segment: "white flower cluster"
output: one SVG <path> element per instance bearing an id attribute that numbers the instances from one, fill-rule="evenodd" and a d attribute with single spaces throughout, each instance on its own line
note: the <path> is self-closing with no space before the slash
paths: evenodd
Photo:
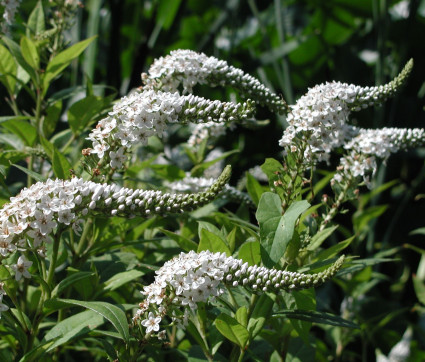
<path id="1" fill-rule="evenodd" d="M 383 129 L 357 129 L 357 135 L 347 142 L 343 147 L 350 152 L 340 159 L 340 165 L 336 174 L 333 179 L 333 182 L 341 183 L 345 179 L 362 177 L 367 186 L 370 187 L 370 178 L 376 172 L 377 164 L 377 158 L 385 160 L 389 157 L 391 153 L 395 153 L 403 149 L 425 145 L 425 129 L 419 129 L 381 128 Z"/>
<path id="2" fill-rule="evenodd" d="M 1 0 L 0 4 L 4 7 L 3 18 L 5 22 L 2 25 L 2 31 L 5 35 L 8 31 L 8 25 L 12 25 L 18 8 L 20 4 L 20 0 Z"/>
<path id="3" fill-rule="evenodd" d="M 224 286 L 236 287 L 240 285 L 262 292 L 271 291 L 303 289 L 318 285 L 333 277 L 343 264 L 344 257 L 339 258 L 334 264 L 324 271 L 316 274 L 305 274 L 249 265 L 241 260 L 229 257 L 224 253 L 213 253 L 209 251 L 204 251 L 197 253 L 192 251 L 188 253 L 182 253 L 177 257 L 165 263 L 156 273 L 155 281 L 150 285 L 145 287 L 142 293 L 146 297 L 139 307 L 133 320 L 138 321 L 147 315 L 147 318 L 141 321 L 142 326 L 146 327 L 146 333 L 159 330 L 159 324 L 166 315 L 170 315 L 177 324 L 183 327 L 187 322 L 190 311 L 197 310 L 197 302 L 205 302 L 212 298 L 221 296 L 225 292 Z"/>
<path id="4" fill-rule="evenodd" d="M 347 124 L 348 118 L 351 111 L 356 111 L 382 102 L 397 91 L 404 82 L 413 67 L 412 59 L 406 65 L 399 75 L 391 82 L 385 85 L 376 87 L 362 87 L 346 83 L 332 82 L 318 85 L 312 88 L 303 96 L 299 99 L 295 105 L 290 106 L 290 111 L 287 117 L 288 126 L 285 130 L 279 145 L 289 150 L 296 146 L 296 138 L 301 137 L 308 145 L 305 151 L 305 158 L 309 160 L 328 160 L 329 154 L 334 148 L 342 146 L 346 141 L 357 135 L 357 130 Z"/>
<path id="5" fill-rule="evenodd" d="M 88 154 L 96 154 L 101 159 L 106 157 L 112 168 L 121 169 L 127 158 L 126 152 L 135 144 L 141 144 L 146 145 L 149 137 L 155 135 L 162 137 L 168 123 L 174 123 L 179 122 L 184 123 L 225 122 L 240 121 L 246 119 L 251 113 L 253 109 L 252 101 L 240 104 L 236 104 L 228 102 L 212 101 L 191 95 L 181 96 L 177 93 L 172 93 L 150 90 L 146 90 L 142 92 L 135 92 L 121 99 L 113 108 L 107 118 L 101 120 L 87 138 L 93 142 L 93 149 L 88 149 Z"/>
<path id="6" fill-rule="evenodd" d="M 165 213 L 182 212 L 209 202 L 220 192 L 230 177 L 230 167 L 228 166 L 217 180 L 205 192 L 194 194 L 176 194 L 164 193 L 160 191 L 123 188 L 117 185 L 100 184 L 77 178 L 69 180 L 49 180 L 43 183 L 39 182 L 23 190 L 0 210 L 0 255 L 4 257 L 21 248 L 26 249 L 27 245 L 44 256 L 44 243 L 51 241 L 49 235 L 57 229 L 59 225 L 71 226 L 76 233 L 81 232 L 81 225 L 87 215 L 99 214 L 108 215 L 132 216 L 136 215 L 147 216 L 154 213 Z M 29 277 L 24 270 L 30 265 L 23 257 L 14 269 L 17 281 L 23 276 Z"/>
<path id="7" fill-rule="evenodd" d="M 226 126 L 230 126 L 223 122 L 218 123 L 212 122 L 207 122 L 207 123 L 195 125 L 191 135 L 187 142 L 191 147 L 195 147 L 202 143 L 206 138 L 213 138 L 211 137 L 217 138 L 221 136 L 226 134 Z"/>
<path id="8" fill-rule="evenodd" d="M 195 84 L 208 84 L 212 86 L 225 85 L 232 86 L 238 89 L 258 103 L 268 107 L 274 112 L 282 114 L 286 112 L 286 103 L 256 79 L 237 68 L 228 65 L 225 61 L 190 50 L 175 50 L 165 57 L 161 57 L 153 62 L 149 70 L 149 74 L 142 74 L 142 79 L 148 88 L 159 89 L 172 92 L 178 90 L 180 83 L 183 87 L 183 93 L 191 93 Z"/>

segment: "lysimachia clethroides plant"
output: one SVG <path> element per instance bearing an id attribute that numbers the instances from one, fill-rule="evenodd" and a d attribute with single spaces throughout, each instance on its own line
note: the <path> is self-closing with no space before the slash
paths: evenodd
<path id="1" fill-rule="evenodd" d="M 41 304 L 49 300 L 56 285 L 59 248 L 69 248 L 75 258 L 81 257 L 87 247 L 87 233 L 96 218 L 112 217 L 139 218 L 180 214 L 184 217 L 218 198 L 232 200 L 256 210 L 258 226 L 247 221 L 238 225 L 247 239 L 235 244 L 236 229 L 232 235 L 218 229 L 201 229 L 200 242 L 166 230 L 165 234 L 177 240 L 185 239 L 183 251 L 157 269 L 152 283 L 142 286 L 139 304 L 129 321 L 140 351 L 147 345 L 178 338 L 177 329 L 188 330 L 199 344 L 206 357 L 212 360 L 220 345 L 211 346 L 208 323 L 236 346 L 230 358 L 242 360 L 247 349 L 263 328 L 271 328 L 273 319 L 284 319 L 313 320 L 313 310 L 290 314 L 299 307 L 299 293 L 308 293 L 314 299 L 314 288 L 343 273 L 345 257 L 336 255 L 343 249 L 322 250 L 321 245 L 334 229 L 328 225 L 354 190 L 364 182 L 369 188 L 379 160 L 386 160 L 391 153 L 425 144 L 424 129 L 363 129 L 350 124 L 350 113 L 382 103 L 401 88 L 413 67 L 412 59 L 394 80 L 384 86 L 367 87 L 331 82 L 313 87 L 292 106 L 255 79 L 224 61 L 189 50 L 177 50 L 154 61 L 148 72 L 142 75 L 142 86 L 119 100 L 85 137 L 89 144 L 82 152 L 82 160 L 74 175 L 66 179 L 50 179 L 28 185 L 0 209 L 0 258 L 3 269 L 0 287 L 0 312 L 26 320 L 21 312 L 23 301 L 16 299 L 16 289 L 26 287 L 34 278 L 43 288 Z M 133 149 L 145 146 L 152 137 L 163 138 L 171 125 L 195 125 L 186 147 L 194 149 L 207 139 L 222 134 L 234 124 L 245 125 L 254 123 L 256 107 L 266 107 L 273 113 L 286 116 L 287 126 L 278 145 L 283 146 L 284 162 L 268 159 L 262 167 L 271 184 L 263 186 L 251 175 L 237 186 L 229 186 L 231 168 L 227 165 L 217 179 L 190 176 L 163 185 L 162 190 L 131 188 L 118 181 L 138 158 Z M 317 207 L 309 205 L 313 198 L 302 200 L 307 187 L 312 189 L 312 175 L 320 161 L 330 162 L 334 149 L 339 151 L 339 163 L 331 181 L 336 198 L 317 219 L 321 221 L 315 229 L 308 226 Z M 238 93 L 240 101 L 228 102 L 207 99 L 194 95 L 197 85 L 230 87 Z M 293 324 L 300 336 L 309 328 L 306 324 Z M 41 313 L 34 321 L 39 324 L 46 315 Z M 126 336 L 126 325 L 123 333 L 111 317 L 112 324 Z M 332 322 L 349 323 L 335 316 Z M 246 184 L 250 195 L 242 191 Z M 53 244 L 48 255 L 46 247 Z"/>

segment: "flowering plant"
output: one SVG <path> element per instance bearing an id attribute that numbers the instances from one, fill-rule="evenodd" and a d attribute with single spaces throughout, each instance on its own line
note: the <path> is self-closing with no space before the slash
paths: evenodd
<path id="1" fill-rule="evenodd" d="M 199 358 L 209 360 L 260 360 L 263 352 L 272 358 L 319 352 L 320 333 L 339 334 L 337 357 L 361 327 L 355 315 L 358 290 L 372 288 L 379 278 L 362 280 L 372 266 L 388 259 L 357 257 L 365 228 L 381 209 L 372 209 L 372 216 L 361 212 L 367 201 L 362 202 L 353 216 L 354 233 L 338 224 L 346 205 L 355 205 L 361 194 L 381 192 L 373 186 L 379 165 L 388 160 L 391 154 L 425 146 L 425 133 L 423 128 L 363 128 L 353 123 L 352 113 L 382 104 L 402 90 L 414 66 L 410 59 L 393 80 L 382 86 L 366 87 L 333 81 L 316 85 L 291 104 L 254 77 L 226 61 L 191 50 L 175 50 L 155 60 L 141 77 L 141 84 L 119 99 L 105 87 L 95 87 L 89 79 L 84 86 L 67 88 L 67 69 L 95 41 L 94 37 L 69 45 L 65 37 L 82 5 L 79 1 L 38 1 L 28 18 L 25 36 L 12 24 L 20 2 L 4 0 L 4 33 L 0 46 L 0 81 L 8 98 L 9 113 L 0 119 L 1 137 L 0 177 L 4 190 L 0 214 L 0 355 L 2 359 L 27 361 L 90 358 L 130 361 L 150 359 L 161 360 L 170 352 L 181 358 Z M 224 152 L 217 144 L 218 137 L 247 128 L 260 129 L 266 123 L 257 119 L 262 112 L 269 112 L 270 118 L 285 117 L 276 158 L 267 157 L 253 168 L 245 167 L 237 180 L 231 174 L 234 150 Z M 202 87 L 231 90 L 230 102 L 196 95 Z M 338 313 L 322 305 L 321 292 L 335 294 L 345 292 Z M 16 171 L 24 182 L 13 183 Z M 179 141 L 172 139 L 180 132 Z"/>

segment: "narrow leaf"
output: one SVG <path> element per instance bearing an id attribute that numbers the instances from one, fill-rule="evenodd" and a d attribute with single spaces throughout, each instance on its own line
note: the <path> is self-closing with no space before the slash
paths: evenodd
<path id="1" fill-rule="evenodd" d="M 341 327 L 352 328 L 358 328 L 360 327 L 356 324 L 340 317 L 341 316 L 334 315 L 330 313 L 316 311 L 306 310 L 284 310 L 274 313 L 271 318 L 286 317 L 290 319 L 294 319 L 304 321 L 321 324 L 330 325 Z"/>
<path id="2" fill-rule="evenodd" d="M 116 274 L 105 282 L 105 285 L 104 290 L 107 291 L 111 291 L 117 289 L 123 285 L 135 279 L 139 278 L 145 274 L 144 272 L 133 269 L 134 270 L 131 270 L 119 273 Z"/>
<path id="3" fill-rule="evenodd" d="M 23 36 L 20 43 L 22 55 L 25 60 L 33 69 L 38 70 L 40 67 L 40 59 L 37 48 L 33 41 L 27 37 Z"/>

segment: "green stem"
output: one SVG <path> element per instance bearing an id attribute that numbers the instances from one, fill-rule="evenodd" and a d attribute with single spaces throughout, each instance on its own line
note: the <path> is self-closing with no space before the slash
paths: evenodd
<path id="1" fill-rule="evenodd" d="M 89 219 L 88 219 L 84 227 L 84 229 L 79 242 L 76 249 L 75 248 L 75 253 L 77 256 L 78 259 L 84 251 L 87 247 L 88 239 L 88 235 L 92 225 L 93 221 L 91 218 Z"/>

